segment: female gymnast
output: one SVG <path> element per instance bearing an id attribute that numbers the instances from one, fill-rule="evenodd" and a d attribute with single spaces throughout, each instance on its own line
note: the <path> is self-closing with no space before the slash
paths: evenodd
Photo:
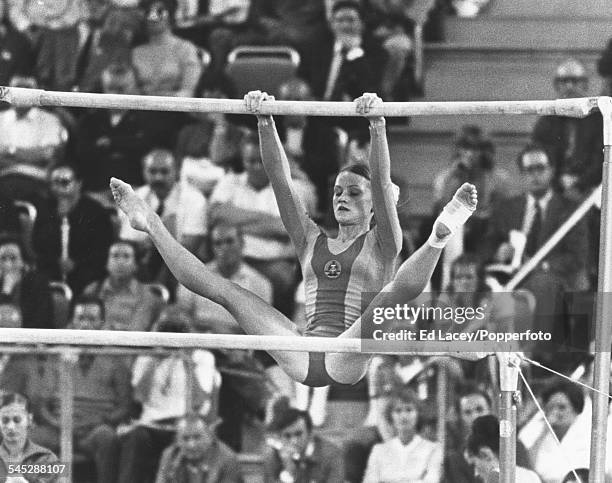
<path id="1" fill-rule="evenodd" d="M 338 174 L 334 188 L 333 209 L 340 228 L 337 239 L 327 238 L 304 213 L 290 183 L 289 166 L 271 116 L 259 116 L 262 158 L 277 199 L 281 216 L 296 248 L 302 267 L 306 287 L 308 327 L 304 336 L 315 336 L 359 338 L 361 334 L 361 291 L 377 293 L 362 316 L 371 318 L 373 308 L 412 300 L 421 293 L 430 278 L 444 246 L 454 231 L 469 218 L 478 203 L 475 186 L 466 183 L 459 189 L 438 218 L 427 243 L 406 260 L 392 279 L 394 262 L 401 246 L 401 236 L 390 178 L 390 164 L 383 117 L 370 118 L 372 142 L 370 161 L 374 168 L 370 181 L 366 170 L 351 168 Z M 111 189 L 117 205 L 127 216 L 132 227 L 148 234 L 177 280 L 189 289 L 225 307 L 234 317 L 245 332 L 254 335 L 299 335 L 293 323 L 282 314 L 250 292 L 211 272 L 194 256 L 173 239 L 153 210 L 136 195 L 128 184 L 112 177 Z M 365 374 L 371 355 L 356 353 L 311 353 L 280 351 L 270 351 L 271 355 L 294 380 L 310 386 L 323 386 L 333 383 L 354 384 Z M 375 94 L 366 94 L 355 101 L 356 113 L 368 117 L 371 107 L 382 102 Z M 257 90 L 244 97 L 249 112 L 258 112 L 262 102 L 272 100 Z M 373 215 L 377 223 L 371 228 Z"/>

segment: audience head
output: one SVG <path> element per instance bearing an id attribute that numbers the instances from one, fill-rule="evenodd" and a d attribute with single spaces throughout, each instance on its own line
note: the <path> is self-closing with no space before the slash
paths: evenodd
<path id="1" fill-rule="evenodd" d="M 474 293 L 485 290 L 482 269 L 482 264 L 480 258 L 476 255 L 464 253 L 455 259 L 451 266 L 451 291 L 455 293 Z"/>
<path id="2" fill-rule="evenodd" d="M 363 21 L 363 13 L 359 2 L 355 0 L 338 0 L 333 5 L 331 9 L 331 14 L 330 23 L 331 29 L 336 39 L 342 42 L 346 39 L 361 37 L 364 28 Z M 358 45 L 352 45 L 349 40 L 348 47 L 353 47 Z"/>
<path id="3" fill-rule="evenodd" d="M 153 330 L 159 332 L 186 333 L 191 332 L 192 320 L 188 312 L 182 307 L 175 305 L 169 305 L 162 310 L 154 326 Z"/>
<path id="4" fill-rule="evenodd" d="M 148 153 L 143 159 L 143 174 L 145 182 L 149 185 L 151 189 L 160 200 L 164 200 L 168 196 L 178 179 L 178 169 L 175 157 L 172 152 L 165 149 L 155 149 Z"/>
<path id="5" fill-rule="evenodd" d="M 0 238 L 0 279 L 7 273 L 18 274 L 20 275 L 26 266 L 25 253 L 23 243 L 18 236 L 8 235 L 2 235 Z"/>
<path id="6" fill-rule="evenodd" d="M 5 294 L 0 294 L 0 328 L 18 328 L 22 327 L 22 315 L 21 308 L 13 302 L 10 296 Z"/>
<path id="7" fill-rule="evenodd" d="M 313 95 L 309 84 L 303 80 L 296 77 L 283 82 L 278 89 L 279 94 L 278 96 L 279 100 L 290 101 L 309 101 L 313 100 Z M 304 127 L 306 122 L 307 117 L 299 115 L 284 116 L 284 125 L 288 127 Z"/>
<path id="8" fill-rule="evenodd" d="M 604 86 L 603 90 L 602 95 L 612 95 L 612 38 L 608 43 L 605 49 L 602 53 L 598 61 L 597 66 L 598 71 L 599 75 L 603 78 L 604 82 Z"/>
<path id="9" fill-rule="evenodd" d="M 492 403 L 490 396 L 484 391 L 480 389 L 474 384 L 465 385 L 460 391 L 457 401 L 457 413 L 462 426 L 465 430 L 469 429 L 476 418 L 487 415 L 491 413 Z"/>
<path id="10" fill-rule="evenodd" d="M 371 222 L 373 214 L 373 208 L 371 188 L 371 177 L 369 168 L 366 165 L 357 164 L 348 166 L 340 171 L 335 180 L 332 203 L 336 220 L 340 225 L 348 225 L 361 224 L 365 221 Z"/>
<path id="11" fill-rule="evenodd" d="M 274 405 L 271 420 L 268 425 L 268 430 L 276 436 L 283 450 L 298 457 L 306 453 L 309 444 L 311 440 L 312 430 L 312 421 L 308 412 L 300 410 L 290 405 L 287 398 L 282 398 Z"/>
<path id="12" fill-rule="evenodd" d="M 134 278 L 138 270 L 138 263 L 137 258 L 138 252 L 137 245 L 130 240 L 119 240 L 112 243 L 108 252 L 106 268 L 110 278 L 119 281 L 130 280 Z"/>
<path id="13" fill-rule="evenodd" d="M 58 209 L 62 215 L 67 214 L 70 209 L 77 203 L 81 195 L 82 181 L 80 176 L 75 167 L 67 164 L 60 164 L 50 168 L 49 175 L 50 191 L 58 203 Z"/>
<path id="14" fill-rule="evenodd" d="M 109 65 L 102 71 L 101 78 L 103 93 L 110 94 L 138 94 L 139 92 L 136 72 L 133 66 L 127 63 L 121 63 L 117 62 Z"/>
<path id="15" fill-rule="evenodd" d="M 554 82 L 554 86 L 558 97 L 562 99 L 584 97 L 587 95 L 588 85 L 588 77 L 587 72 L 583 64 L 579 61 L 573 58 L 569 58 L 562 62 L 557 68 L 555 72 Z"/>
<path id="16" fill-rule="evenodd" d="M 97 297 L 82 295 L 74 303 L 72 311 L 71 324 L 71 328 L 78 330 L 100 330 L 104 327 L 105 321 L 105 310 L 103 301 Z"/>
<path id="17" fill-rule="evenodd" d="M 517 160 L 519 170 L 524 180 L 524 184 L 527 191 L 537 198 L 544 196 L 552 186 L 554 173 L 548 152 L 544 147 L 536 144 L 530 144 L 523 149 L 518 155 Z"/>
<path id="18" fill-rule="evenodd" d="M 575 420 L 583 410 L 585 401 L 583 391 L 573 383 L 562 381 L 552 383 L 542 392 L 542 401 L 546 415 L 553 429 L 561 440 Z"/>
<path id="19" fill-rule="evenodd" d="M 461 128 L 459 135 L 455 141 L 455 152 L 454 156 L 456 164 L 459 168 L 469 172 L 476 170 L 489 170 L 493 168 L 493 158 L 495 149 L 490 139 L 486 138 L 479 126 L 473 125 L 466 125 Z"/>
<path id="20" fill-rule="evenodd" d="M 467 451 L 470 461 L 474 464 L 475 476 L 480 478 L 484 481 L 488 481 L 492 473 L 499 470 L 499 421 L 494 415 L 486 415 L 476 418 L 473 422 L 467 444 Z"/>
<path id="21" fill-rule="evenodd" d="M 201 415 L 194 413 L 190 413 L 180 418 L 177 423 L 176 430 L 176 442 L 184 457 L 189 461 L 200 461 L 205 457 L 208 450 L 216 440 L 213 428 L 211 427 Z"/>
<path id="22" fill-rule="evenodd" d="M 9 85 L 10 87 L 23 88 L 36 89 L 39 87 L 37 79 L 32 75 L 24 73 L 19 73 L 12 76 Z M 17 114 L 17 117 L 25 117 L 31 109 L 31 106 L 17 106 L 13 108 Z"/>
<path id="23" fill-rule="evenodd" d="M 177 4 L 176 0 L 147 0 L 142 3 L 145 14 L 147 33 L 151 36 L 156 36 L 164 33 L 169 32 L 174 22 L 175 14 L 177 8 Z"/>
<path id="24" fill-rule="evenodd" d="M 247 175 L 248 183 L 256 190 L 260 190 L 264 188 L 269 184 L 269 180 L 263 165 L 260 152 L 259 139 L 258 135 L 255 131 L 249 130 L 245 132 L 241 143 L 240 150 L 241 160 Z"/>
<path id="25" fill-rule="evenodd" d="M 562 483 L 588 483 L 589 479 L 589 468 L 576 468 L 575 470 L 568 472 L 566 476 L 563 478 Z M 578 480 L 576 477 L 577 474 Z"/>
<path id="26" fill-rule="evenodd" d="M 28 438 L 29 430 L 33 423 L 33 417 L 31 411 L 30 402 L 27 397 L 16 393 L 9 393 L 3 395 L 0 399 L 0 431 L 3 444 L 12 448 L 16 448 L 23 450 Z"/>
<path id="27" fill-rule="evenodd" d="M 213 226 L 210 232 L 210 236 L 214 258 L 217 264 L 218 269 L 222 275 L 229 277 L 235 273 L 240 267 L 242 260 L 242 251 L 244 243 L 243 234 L 239 226 L 225 223 L 218 223 Z"/>
<path id="28" fill-rule="evenodd" d="M 411 439 L 417 432 L 420 426 L 420 410 L 421 402 L 413 389 L 404 387 L 392 393 L 385 411 L 385 418 L 392 426 L 396 434 L 401 439 Z"/>

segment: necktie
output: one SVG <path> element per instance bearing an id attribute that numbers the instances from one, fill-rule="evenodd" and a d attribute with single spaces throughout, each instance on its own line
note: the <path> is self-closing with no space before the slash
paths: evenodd
<path id="1" fill-rule="evenodd" d="M 347 47 L 342 47 L 339 51 L 335 51 L 330 68 L 323 100 L 328 100 L 332 99 L 333 95 L 340 72 L 345 58 L 348 51 Z"/>
<path id="2" fill-rule="evenodd" d="M 158 206 L 156 210 L 156 214 L 161 217 L 163 216 L 165 208 L 165 200 L 160 198 Z"/>
<path id="3" fill-rule="evenodd" d="M 161 269 L 163 265 L 163 260 L 161 256 L 155 247 L 152 247 L 148 265 L 149 279 L 155 280 Z M 165 200 L 161 199 L 160 198 L 158 206 L 156 210 L 156 214 L 161 217 L 163 216 L 165 208 Z"/>
<path id="4" fill-rule="evenodd" d="M 534 207 L 534 216 L 528 236 L 527 235 L 526 249 L 525 251 L 528 256 L 532 256 L 536 252 L 539 247 L 539 242 L 540 234 L 542 226 L 542 212 L 541 207 L 539 201 L 536 201 Z"/>

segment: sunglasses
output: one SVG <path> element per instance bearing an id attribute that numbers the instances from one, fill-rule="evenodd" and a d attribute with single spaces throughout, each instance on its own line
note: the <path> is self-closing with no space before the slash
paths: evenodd
<path id="1" fill-rule="evenodd" d="M 68 177 L 57 177 L 51 179 L 52 184 L 65 187 L 70 186 L 75 180 L 74 178 Z"/>
<path id="2" fill-rule="evenodd" d="M 538 164 L 534 165 L 528 166 L 523 167 L 523 171 L 528 174 L 535 173 L 541 173 L 549 169 L 549 166 L 545 164 Z"/>

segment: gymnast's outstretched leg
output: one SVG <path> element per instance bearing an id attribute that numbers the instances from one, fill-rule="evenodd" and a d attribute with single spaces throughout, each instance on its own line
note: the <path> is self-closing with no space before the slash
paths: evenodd
<path id="1" fill-rule="evenodd" d="M 371 320 L 374 307 L 390 307 L 409 302 L 422 293 L 431 277 L 442 252 L 444 246 L 458 227 L 466 221 L 476 208 L 477 202 L 477 191 L 473 185 L 465 183 L 458 189 L 453 198 L 446 206 L 434 225 L 431 235 L 427 243 L 422 246 L 401 265 L 393 280 L 376 296 L 359 319 L 339 337 L 356 338 L 361 338 L 361 319 Z M 325 366 L 331 378 L 340 383 L 355 383 L 366 373 L 370 355 L 364 354 L 327 353 L 325 360 Z M 465 358 L 473 358 L 467 354 Z M 459 353 L 454 355 L 462 357 Z"/>
<path id="2" fill-rule="evenodd" d="M 118 206 L 127 216 L 132 227 L 149 235 L 168 267 L 180 283 L 192 291 L 221 305 L 230 312 L 245 332 L 252 335 L 266 335 L 295 336 L 299 335 L 292 322 L 279 312 L 251 292 L 212 272 L 196 257 L 176 241 L 164 226 L 161 220 L 146 203 L 135 194 L 131 186 L 115 178 L 111 178 L 111 191 Z M 309 354 L 302 352 L 268 351 L 289 376 L 299 382 L 304 381 L 308 372 Z"/>

